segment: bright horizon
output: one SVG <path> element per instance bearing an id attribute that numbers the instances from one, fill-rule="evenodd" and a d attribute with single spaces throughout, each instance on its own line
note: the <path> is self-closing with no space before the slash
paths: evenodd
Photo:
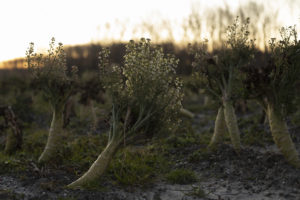
<path id="1" fill-rule="evenodd" d="M 30 42 L 34 42 L 38 51 L 46 49 L 51 37 L 55 37 L 57 42 L 61 42 L 65 45 L 83 44 L 93 42 L 123 41 L 127 41 L 134 38 L 147 37 L 155 40 L 156 37 L 139 26 L 144 22 L 156 25 L 165 21 L 169 23 L 174 41 L 179 42 L 183 41 L 183 35 L 182 24 L 188 17 L 192 9 L 196 9 L 201 15 L 207 14 L 209 9 L 213 10 L 219 7 L 224 7 L 225 3 L 229 5 L 231 9 L 235 9 L 241 4 L 249 2 L 245 0 L 223 0 L 225 1 L 213 0 L 208 1 L 202 0 L 153 0 L 149 1 L 143 0 L 81 0 L 42 0 L 4 0 L 0 2 L 1 11 L 0 14 L 0 24 L 1 28 L 0 39 L 0 62 L 7 60 L 25 56 L 25 52 Z M 274 22 L 276 25 L 285 26 L 297 24 L 299 31 L 300 13 L 300 0 L 269 0 L 263 1 L 255 0 L 254 2 L 263 4 L 270 11 L 278 10 L 278 21 Z M 159 31 L 159 37 L 164 40 L 168 39 L 169 33 L 165 30 Z M 209 27 L 206 26 L 202 28 L 201 37 L 203 38 L 207 37 Z M 275 30 L 271 30 L 268 38 L 276 36 Z"/>

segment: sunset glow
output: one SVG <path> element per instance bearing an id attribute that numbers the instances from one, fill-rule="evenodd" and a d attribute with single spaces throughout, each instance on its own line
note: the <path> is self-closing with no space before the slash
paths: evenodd
<path id="1" fill-rule="evenodd" d="M 184 37 L 183 25 L 186 20 L 193 9 L 203 18 L 203 25 L 200 38 L 209 38 L 209 32 L 210 26 L 205 20 L 210 10 L 216 10 L 220 7 L 224 7 L 226 3 L 232 10 L 237 9 L 239 5 L 249 2 L 245 0 L 229 0 L 225 1 L 213 0 L 208 1 L 202 0 L 153 0 L 149 1 L 143 0 L 83 0 L 53 0 L 49 1 L 31 0 L 10 0 L 0 2 L 1 11 L 0 14 L 0 24 L 1 28 L 0 39 L 0 61 L 11 59 L 24 56 L 29 42 L 35 42 L 39 51 L 47 48 L 50 38 L 54 37 L 66 45 L 87 43 L 92 42 L 127 41 L 133 38 L 148 37 L 154 40 L 172 40 L 178 43 L 193 39 L 192 33 L 187 33 L 188 39 Z M 300 13 L 300 4 L 298 0 L 256 1 L 255 2 L 265 5 L 264 13 L 273 12 L 278 12 L 277 21 L 271 22 L 270 32 L 266 36 L 275 37 L 278 26 L 284 26 L 298 24 L 299 31 Z M 152 27 L 157 36 L 150 32 L 151 27 L 141 25 L 146 22 L 154 27 Z M 164 29 L 159 30 L 163 25 Z"/>

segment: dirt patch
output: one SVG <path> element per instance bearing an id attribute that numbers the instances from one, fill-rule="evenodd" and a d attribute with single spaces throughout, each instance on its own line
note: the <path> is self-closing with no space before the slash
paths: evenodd
<path id="1" fill-rule="evenodd" d="M 192 170 L 197 176 L 198 180 L 196 183 L 183 185 L 173 184 L 166 181 L 165 177 L 159 177 L 149 184 L 141 186 L 122 186 L 115 180 L 105 178 L 100 180 L 99 187 L 95 190 L 69 190 L 65 186 L 75 180 L 79 175 L 74 176 L 74 170 L 62 166 L 58 166 L 51 168 L 39 168 L 35 161 L 19 161 L 26 163 L 26 171 L 6 173 L 0 175 L 0 199 L 53 199 L 70 200 L 74 199 L 83 200 L 87 199 L 94 200 L 108 199 L 117 200 L 187 200 L 195 199 L 210 200 L 251 200 L 255 199 L 274 200 L 284 199 L 291 200 L 300 200 L 300 170 L 294 168 L 287 164 L 284 158 L 279 152 L 276 146 L 271 142 L 264 143 L 264 146 L 254 145 L 243 147 L 239 155 L 235 153 L 231 145 L 226 144 L 219 146 L 218 150 L 214 152 L 207 151 L 205 142 L 198 142 L 200 139 L 204 140 L 211 137 L 209 133 L 213 127 L 212 113 L 207 116 L 198 115 L 192 125 L 197 131 L 189 136 L 184 136 L 179 140 L 174 138 L 167 143 L 162 145 L 169 146 L 167 151 L 162 151 L 165 157 L 173 163 L 170 170 L 180 168 Z M 297 149 L 300 150 L 300 141 L 299 128 L 295 127 L 291 132 Z M 269 130 L 264 126 L 254 129 L 268 133 Z M 243 136 L 244 130 L 241 130 Z M 198 123 L 202 120 L 202 124 Z M 87 145 L 83 142 L 83 146 Z"/>
<path id="2" fill-rule="evenodd" d="M 264 149 L 264 151 L 257 147 L 245 148 L 244 147 L 238 156 L 231 147 L 227 145 L 221 145 L 219 150 L 213 153 L 204 153 L 198 155 L 198 160 L 194 158 L 194 162 L 192 165 L 188 162 L 189 156 L 182 167 L 192 167 L 193 170 L 197 172 L 201 180 L 201 185 L 210 198 L 215 199 L 300 199 L 300 170 L 293 167 L 286 163 L 283 156 L 280 155 L 275 152 Z M 271 146 L 266 149 L 272 149 L 275 147 Z"/>
<path id="3" fill-rule="evenodd" d="M 191 162 L 191 154 L 195 151 L 195 147 L 186 148 L 180 159 L 175 164 L 175 168 L 188 168 L 193 170 L 197 175 L 199 179 L 199 183 L 183 185 L 170 184 L 162 180 L 158 180 L 152 184 L 145 187 L 122 187 L 105 180 L 99 190 L 70 190 L 65 188 L 66 185 L 76 178 L 61 170 L 49 169 L 40 174 L 31 170 L 23 174 L 13 175 L 1 175 L 0 182 L 0 197 L 3 199 L 121 199 L 147 200 L 188 199 L 226 200 L 251 199 L 289 199 L 294 200 L 300 199 L 300 170 L 294 168 L 287 164 L 282 156 L 276 153 L 267 151 L 263 152 L 258 148 L 244 148 L 238 156 L 229 145 L 221 145 L 219 150 L 213 153 L 200 153 L 197 161 Z M 200 195 L 197 190 L 204 191 Z M 184 160 L 184 153 L 186 155 Z"/>

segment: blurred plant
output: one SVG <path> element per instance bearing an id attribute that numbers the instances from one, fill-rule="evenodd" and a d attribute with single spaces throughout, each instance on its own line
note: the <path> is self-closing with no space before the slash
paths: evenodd
<path id="1" fill-rule="evenodd" d="M 10 128 L 8 131 L 6 139 L 5 149 L 5 153 L 10 154 L 14 153 L 17 150 L 21 149 L 23 141 L 23 135 L 22 130 L 20 125 L 17 121 L 17 117 L 16 117 L 14 112 L 10 106 L 0 106 L 0 117 L 3 117 L 4 119 L 4 125 L 0 124 L 0 129 L 1 133 L 3 128 L 4 129 Z"/>
<path id="2" fill-rule="evenodd" d="M 35 84 L 42 92 L 45 100 L 49 102 L 51 106 L 53 114 L 51 125 L 49 132 L 49 136 L 44 150 L 39 159 L 39 162 L 48 162 L 55 158 L 58 151 L 60 147 L 60 137 L 63 131 L 63 110 L 66 103 L 69 98 L 74 90 L 75 86 L 74 82 L 76 81 L 77 77 L 76 75 L 77 71 L 77 67 L 72 67 L 71 73 L 68 73 L 66 62 L 66 58 L 62 43 L 59 43 L 58 46 L 55 46 L 55 39 L 51 38 L 50 47 L 47 55 L 40 54 L 34 53 L 34 43 L 30 43 L 30 45 L 26 53 L 27 59 L 28 69 L 32 74 Z"/>
<path id="3" fill-rule="evenodd" d="M 153 151 L 147 148 L 141 148 L 135 149 L 131 147 L 125 148 L 122 152 L 118 153 L 113 160 L 108 171 L 109 171 L 118 182 L 123 185 L 140 186 L 146 185 L 147 183 L 152 182 L 154 178 L 161 176 L 163 172 L 164 173 L 168 172 L 170 164 L 161 154 L 161 152 Z"/>
<path id="4" fill-rule="evenodd" d="M 124 57 L 124 66 L 111 66 L 109 63 L 109 50 L 106 48 L 101 51 L 99 56 L 100 62 L 99 66 L 101 75 L 100 78 L 107 93 L 111 99 L 111 111 L 110 128 L 108 142 L 106 147 L 99 156 L 87 172 L 77 180 L 68 186 L 74 188 L 86 185 L 99 178 L 104 173 L 116 151 L 120 148 L 122 144 L 127 145 L 145 136 L 149 136 L 175 130 L 179 123 L 178 113 L 180 112 L 182 96 L 181 89 L 182 85 L 181 81 L 175 77 L 175 72 L 178 62 L 172 55 L 165 55 L 162 48 L 151 46 L 150 40 L 142 39 L 137 43 L 131 40 L 126 47 L 126 53 Z"/>
<path id="5" fill-rule="evenodd" d="M 245 76 L 245 81 L 244 81 L 246 96 L 257 100 L 264 108 L 269 120 L 269 123 L 273 138 L 276 144 L 289 163 L 300 168 L 300 160 L 297 152 L 289 134 L 285 119 L 291 113 L 296 110 L 297 84 L 300 74 L 300 42 L 297 38 L 297 34 L 295 26 L 291 26 L 289 27 L 280 29 L 281 40 L 277 41 L 273 37 L 269 43 L 269 48 L 271 56 L 268 58 L 268 62 L 260 65 L 249 65 L 241 69 Z"/>
<path id="6" fill-rule="evenodd" d="M 95 132 L 97 128 L 98 122 L 98 118 L 96 113 L 95 102 L 100 102 L 98 103 L 104 104 L 105 102 L 104 95 L 104 90 L 100 80 L 98 79 L 99 74 L 95 72 L 85 72 L 82 77 L 79 85 L 80 89 L 80 98 L 79 102 L 84 105 L 88 106 L 90 109 L 92 117 L 92 131 Z"/>
<path id="7" fill-rule="evenodd" d="M 196 175 L 193 171 L 186 169 L 176 169 L 170 172 L 170 173 L 166 175 L 167 180 L 172 183 L 175 184 L 188 184 L 197 182 L 197 180 L 198 180 Z"/>
<path id="8" fill-rule="evenodd" d="M 239 94 L 239 89 L 241 85 L 241 81 L 238 69 L 249 63 L 253 56 L 254 52 L 254 41 L 249 39 L 249 35 L 248 26 L 250 22 L 248 17 L 244 24 L 240 24 L 239 18 L 237 17 L 232 25 L 227 28 L 227 41 L 219 52 L 211 53 L 207 52 L 207 41 L 200 44 L 190 45 L 190 50 L 194 57 L 193 68 L 194 66 L 194 75 L 210 95 L 215 99 L 220 102 L 220 106 L 215 123 L 214 135 L 213 136 L 209 147 L 214 147 L 219 142 L 227 127 L 230 134 L 232 143 L 236 152 L 240 152 L 240 134 L 234 110 L 233 104 Z"/>

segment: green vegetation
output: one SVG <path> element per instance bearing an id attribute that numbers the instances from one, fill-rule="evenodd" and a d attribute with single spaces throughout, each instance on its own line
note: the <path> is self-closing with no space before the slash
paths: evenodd
<path id="1" fill-rule="evenodd" d="M 1 168 L 0 169 L 0 173 L 17 172 L 15 171 L 20 172 L 25 171 L 27 168 L 26 164 L 22 163 L 22 160 L 17 159 L 19 158 L 14 158 L 5 154 L 2 152 L 0 152 L 0 164 Z"/>
<path id="2" fill-rule="evenodd" d="M 186 184 L 193 183 L 197 181 L 197 178 L 194 172 L 190 170 L 186 169 L 176 169 L 170 172 L 170 173 L 166 175 L 167 180 L 170 182 L 174 184 Z"/>
<path id="3" fill-rule="evenodd" d="M 170 131 L 174 131 L 179 122 L 178 114 L 180 110 L 182 97 L 181 90 L 181 82 L 175 76 L 175 71 L 178 61 L 173 56 L 164 54 L 161 48 L 151 46 L 150 40 L 141 39 L 139 43 L 132 41 L 126 46 L 126 53 L 124 57 L 124 66 L 111 66 L 109 62 L 109 49 L 103 49 L 99 55 L 100 63 L 100 79 L 107 93 L 110 97 L 111 105 L 111 109 L 110 128 L 107 145 L 97 159 L 86 173 L 67 187 L 74 188 L 88 184 L 101 177 L 106 170 L 115 154 L 122 144 L 127 145 L 144 135 L 144 137 L 149 137 Z"/>
<path id="4" fill-rule="evenodd" d="M 206 194 L 204 190 L 199 186 L 198 187 L 194 187 L 193 190 L 189 193 L 192 197 L 193 196 L 200 198 L 205 198 L 206 196 Z"/>
<path id="5" fill-rule="evenodd" d="M 35 45 L 31 44 L 26 54 L 31 79 L 21 80 L 22 76 L 9 81 L 5 78 L 0 79 L 0 103 L 8 107 L 10 101 L 16 115 L 15 123 L 20 122 L 23 133 L 17 142 L 15 137 L 18 133 L 13 125 L 7 132 L 7 119 L 0 117 L 0 174 L 10 173 L 22 177 L 34 172 L 39 177 L 47 176 L 47 170 L 55 169 L 67 175 L 69 179 L 79 178 L 66 187 L 102 190 L 108 184 L 129 187 L 146 187 L 158 181 L 176 184 L 191 184 L 199 181 L 199 171 L 189 170 L 202 163 L 206 167 L 211 167 L 219 175 L 226 171 L 220 164 L 223 160 L 222 153 L 226 154 L 226 164 L 236 163 L 243 156 L 254 149 L 266 148 L 274 141 L 277 146 L 288 162 L 296 168 L 300 168 L 300 159 L 293 140 L 299 143 L 298 136 L 300 117 L 299 105 L 300 45 L 295 27 L 281 28 L 282 40 L 271 39 L 268 52 L 257 52 L 248 32 L 249 20 L 242 22 L 237 18 L 227 30 L 227 41 L 221 49 L 209 52 L 205 42 L 190 47 L 192 57 L 188 63 L 193 63 L 193 76 L 184 77 L 185 88 L 177 73 L 179 60 L 159 46 L 151 44 L 150 40 L 131 41 L 126 45 L 123 60 L 116 64 L 111 60 L 109 48 L 103 48 L 99 54 L 99 68 L 97 72 L 90 71 L 78 73 L 76 67 L 72 68 L 68 65 L 62 44 L 55 45 L 54 38 L 50 43 L 50 48 L 47 55 L 33 53 Z M 198 186 L 191 191 L 191 195 L 205 198 L 205 192 Z M 47 191 L 55 187 L 55 180 L 39 185 Z M 241 148 L 241 144 L 252 149 L 248 152 Z M 250 158 L 245 165 L 255 161 L 255 157 Z M 48 123 L 52 113 L 52 121 L 49 129 Z M 294 135 L 290 137 L 289 128 Z M 225 148 L 228 144 L 234 148 Z"/>
<path id="6" fill-rule="evenodd" d="M 203 148 L 193 152 L 193 153 L 189 155 L 188 160 L 188 161 L 192 163 L 196 163 L 203 160 L 207 160 L 212 154 L 212 152 L 208 149 Z"/>
<path id="7" fill-rule="evenodd" d="M 157 178 L 162 174 L 168 172 L 169 166 L 169 162 L 161 154 L 160 156 L 158 152 L 154 152 L 149 149 L 145 148 L 137 149 L 132 148 L 129 147 L 118 153 L 115 158 L 112 162 L 110 166 L 109 173 L 112 173 L 116 180 L 123 185 L 142 186 L 146 184 L 151 182 Z"/>
<path id="8" fill-rule="evenodd" d="M 0 106 L 0 118 L 4 118 L 1 120 L 4 121 L 3 125 L 4 126 L 0 127 L 0 131 L 5 131 L 7 132 L 5 148 L 5 152 L 8 154 L 11 154 L 15 152 L 20 149 L 21 149 L 23 140 L 22 129 L 21 131 L 20 125 L 17 121 L 15 114 L 10 106 Z M 6 129 L 9 128 L 8 130 Z"/>
<path id="9" fill-rule="evenodd" d="M 264 109 L 268 118 L 271 131 L 274 140 L 276 144 L 289 163 L 297 167 L 300 167 L 300 159 L 297 151 L 289 134 L 285 118 L 297 108 L 295 102 L 297 95 L 297 89 L 296 85 L 300 75 L 300 52 L 299 54 L 300 43 L 297 38 L 297 33 L 295 27 L 289 27 L 287 28 L 281 28 L 280 33 L 282 38 L 278 42 L 274 37 L 270 41 L 270 57 L 266 59 L 267 61 L 261 65 L 250 65 L 242 69 L 246 77 L 244 82 L 246 86 L 246 93 L 248 97 L 257 100 Z"/>
<path id="10" fill-rule="evenodd" d="M 227 127 L 233 146 L 238 154 L 240 150 L 240 131 L 238 126 L 234 108 L 234 102 L 238 96 L 241 85 L 241 80 L 239 74 L 239 69 L 249 62 L 253 57 L 254 49 L 254 41 L 249 39 L 249 33 L 248 29 L 249 23 L 249 19 L 242 25 L 237 17 L 232 25 L 227 28 L 227 41 L 219 52 L 213 53 L 209 53 L 207 50 L 207 46 L 205 42 L 200 45 L 191 46 L 191 51 L 194 56 L 194 60 L 193 65 L 195 70 L 194 74 L 200 83 L 201 87 L 206 90 L 206 92 L 219 102 L 220 106 L 215 123 L 214 135 L 213 136 L 209 147 L 212 148 L 220 141 L 222 136 L 224 135 Z"/>
<path id="11" fill-rule="evenodd" d="M 43 152 L 39 158 L 39 162 L 44 163 L 52 161 L 57 155 L 58 150 L 62 140 L 61 137 L 63 130 L 63 110 L 67 101 L 72 94 L 74 87 L 74 83 L 76 78 L 76 74 L 77 68 L 75 67 L 72 68 L 71 76 L 68 76 L 68 70 L 66 64 L 66 57 L 61 43 L 60 42 L 56 48 L 55 45 L 55 40 L 56 39 L 52 38 L 48 52 L 48 55 L 38 54 L 34 53 L 34 45 L 32 42 L 26 53 L 27 58 L 27 62 L 28 68 L 32 74 L 34 81 L 36 85 L 43 93 L 43 98 L 50 103 L 53 115 L 47 143 Z"/>

